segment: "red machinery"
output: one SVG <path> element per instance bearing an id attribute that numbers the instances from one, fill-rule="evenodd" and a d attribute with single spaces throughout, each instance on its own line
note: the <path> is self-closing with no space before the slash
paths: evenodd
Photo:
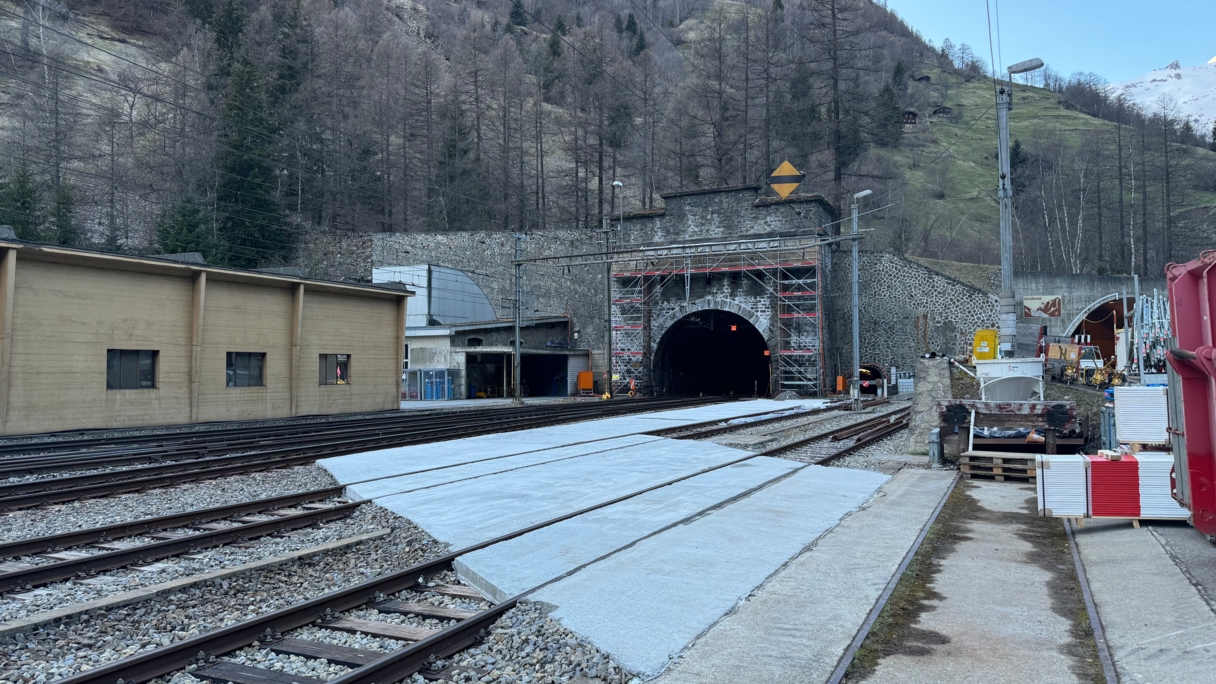
<path id="1" fill-rule="evenodd" d="M 1197 260 L 1182 264 L 1169 264 L 1166 268 L 1169 290 L 1171 324 L 1176 338 L 1176 347 L 1168 352 L 1168 361 L 1181 378 L 1184 428 L 1180 435 L 1185 440 L 1185 448 L 1175 466 L 1176 498 L 1192 512 L 1192 525 L 1205 535 L 1216 536 L 1216 251 L 1204 251 Z"/>

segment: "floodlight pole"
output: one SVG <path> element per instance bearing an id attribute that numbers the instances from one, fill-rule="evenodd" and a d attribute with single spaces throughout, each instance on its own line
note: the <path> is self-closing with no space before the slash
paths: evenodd
<path id="1" fill-rule="evenodd" d="M 1017 316 L 1013 277 L 1012 238 L 1012 194 L 1009 149 L 1009 113 L 1012 107 L 1012 92 L 1002 86 L 997 92 L 999 179 L 998 191 L 1000 220 L 1001 277 L 1001 290 L 999 298 L 999 348 L 1001 358 L 1014 357 Z"/>
<path id="2" fill-rule="evenodd" d="M 515 265 L 514 332 L 513 377 L 514 387 L 512 405 L 522 405 L 521 390 L 521 343 L 520 339 L 521 331 L 522 305 L 522 246 L 523 234 L 514 233 L 515 243 Z"/>
<path id="3" fill-rule="evenodd" d="M 999 88 L 997 93 L 999 182 L 998 191 L 1000 214 L 1001 286 L 999 300 L 999 355 L 1003 358 L 1014 357 L 1016 352 L 1017 309 L 1013 270 L 1012 219 L 1012 193 L 1009 136 L 1009 114 L 1012 108 L 1013 87 L 1012 75 L 1036 70 L 1045 66 L 1040 58 L 1033 58 L 1008 66 L 1008 86 Z"/>
<path id="4" fill-rule="evenodd" d="M 853 201 L 851 207 L 852 229 L 852 329 L 852 381 L 851 385 L 852 409 L 857 412 L 861 408 L 860 385 L 859 315 L 859 239 L 858 212 L 858 200 L 873 193 L 871 190 L 865 190 L 853 195 Z"/>

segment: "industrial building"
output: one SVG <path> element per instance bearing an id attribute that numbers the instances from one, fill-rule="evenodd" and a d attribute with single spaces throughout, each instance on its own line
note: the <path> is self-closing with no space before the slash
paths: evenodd
<path id="1" fill-rule="evenodd" d="M 407 317 L 403 377 L 403 397 L 404 401 L 508 397 L 513 394 L 512 373 L 515 335 L 513 318 L 500 318 L 483 289 L 461 270 L 425 264 L 381 267 L 373 269 L 374 283 L 399 283 L 417 294 Z M 571 348 L 578 330 L 571 331 L 569 316 L 528 316 L 520 321 L 520 380 L 522 396 L 576 396 L 577 373 L 590 370 L 589 350 Z"/>
<path id="2" fill-rule="evenodd" d="M 49 431 L 158 425 L 386 410 L 398 408 L 408 290 L 400 285 L 368 286 L 319 281 L 281 274 L 211 267 L 201 262 L 105 253 L 32 244 L 0 239 L 0 305 L 3 309 L 0 343 L 0 433 L 8 435 Z"/>

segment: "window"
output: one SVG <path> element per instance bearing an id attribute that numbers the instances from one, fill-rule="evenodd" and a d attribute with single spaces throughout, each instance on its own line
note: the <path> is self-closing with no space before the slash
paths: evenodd
<path id="1" fill-rule="evenodd" d="M 475 337 L 468 337 L 467 340 L 467 347 L 478 347 L 483 346 L 484 342 L 483 338 Z"/>
<path id="2" fill-rule="evenodd" d="M 108 349 L 107 354 L 107 390 L 156 389 L 156 363 L 159 351 L 151 350 L 130 350 Z"/>
<path id="3" fill-rule="evenodd" d="M 265 359 L 265 353 L 235 352 L 227 352 L 226 375 L 226 387 L 260 387 L 265 385 L 264 377 Z"/>
<path id="4" fill-rule="evenodd" d="M 319 358 L 319 383 L 323 385 L 350 384 L 349 370 L 350 356 L 346 354 L 321 354 Z"/>
<path id="5" fill-rule="evenodd" d="M 403 364 L 402 368 L 403 372 L 409 369 L 410 353 L 410 348 L 409 344 L 404 344 L 403 360 Z"/>

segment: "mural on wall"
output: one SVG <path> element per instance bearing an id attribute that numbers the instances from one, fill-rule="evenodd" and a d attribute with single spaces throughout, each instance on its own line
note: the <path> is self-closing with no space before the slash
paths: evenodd
<path id="1" fill-rule="evenodd" d="M 1063 308 L 1061 295 L 1028 295 L 1023 297 L 1023 318 L 1061 318 Z"/>

